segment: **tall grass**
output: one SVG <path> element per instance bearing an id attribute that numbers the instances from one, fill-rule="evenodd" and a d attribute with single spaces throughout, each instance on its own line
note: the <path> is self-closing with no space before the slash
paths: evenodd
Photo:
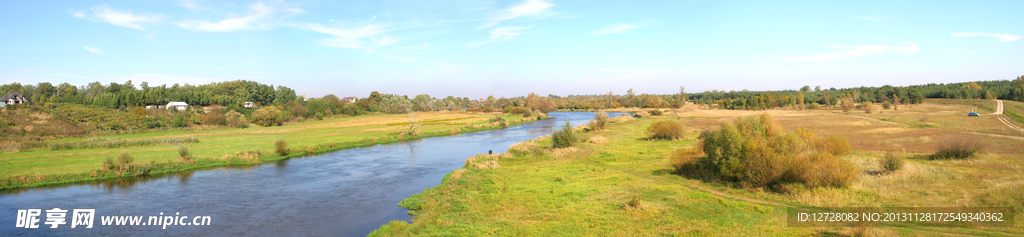
<path id="1" fill-rule="evenodd" d="M 115 148 L 141 146 L 158 145 L 174 145 L 183 144 L 198 143 L 199 139 L 195 137 L 187 137 L 183 138 L 162 138 L 156 139 L 134 140 L 119 138 L 91 138 L 72 142 L 56 143 L 51 144 L 47 147 L 52 151 L 61 150 L 81 149 L 94 148 Z"/>
<path id="2" fill-rule="evenodd" d="M 973 157 L 984 148 L 984 143 L 982 143 L 979 137 L 965 134 L 951 134 L 939 139 L 936 148 L 937 152 L 930 156 L 931 159 L 965 159 Z"/>
<path id="3" fill-rule="evenodd" d="M 186 163 L 190 163 L 194 162 L 193 158 L 190 152 L 187 147 L 183 146 L 179 147 L 178 146 L 179 161 Z"/>

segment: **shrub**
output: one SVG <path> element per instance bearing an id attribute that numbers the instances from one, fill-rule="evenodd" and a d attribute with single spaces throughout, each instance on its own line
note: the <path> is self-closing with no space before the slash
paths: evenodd
<path id="1" fill-rule="evenodd" d="M 821 109 L 821 105 L 817 103 L 811 103 L 809 104 L 808 104 L 807 108 L 810 109 Z"/>
<path id="2" fill-rule="evenodd" d="M 879 164 L 880 168 L 887 173 L 892 173 L 897 171 L 901 169 L 905 162 L 903 158 L 898 156 L 893 152 L 889 151 L 885 155 L 883 159 L 879 160 Z"/>
<path id="3" fill-rule="evenodd" d="M 225 125 L 227 122 L 226 117 L 222 110 L 216 109 L 215 109 L 211 112 L 205 113 L 201 115 L 201 120 L 203 124 L 210 125 Z"/>
<path id="4" fill-rule="evenodd" d="M 230 110 L 232 111 L 227 112 L 225 118 L 226 116 L 226 121 L 229 126 L 236 128 L 247 128 L 249 123 L 242 114 L 234 110 Z"/>
<path id="5" fill-rule="evenodd" d="M 179 161 L 187 163 L 192 163 L 193 161 L 192 154 L 191 156 L 190 152 L 187 147 L 183 146 L 182 146 L 178 148 L 179 160 Z"/>
<path id="6" fill-rule="evenodd" d="M 109 157 L 106 158 L 103 164 L 103 169 L 113 171 L 119 175 L 126 173 L 132 169 L 133 158 L 130 154 L 126 153 L 121 153 L 116 159 Z"/>
<path id="7" fill-rule="evenodd" d="M 280 139 L 274 142 L 274 150 L 276 154 L 281 155 L 286 155 L 289 153 L 289 149 L 287 148 L 287 144 L 288 145 L 286 141 L 282 139 Z"/>
<path id="8" fill-rule="evenodd" d="M 275 126 L 280 126 L 284 120 L 282 112 L 273 106 L 269 106 L 257 110 L 253 112 L 252 117 L 252 122 L 256 124 L 264 127 Z"/>
<path id="9" fill-rule="evenodd" d="M 533 110 L 532 114 L 538 119 L 538 120 L 543 118 L 546 114 L 539 110 Z"/>
<path id="10" fill-rule="evenodd" d="M 598 112 L 596 113 L 595 114 L 595 120 L 592 121 L 590 125 L 591 129 L 596 130 L 601 130 L 604 128 L 608 121 L 608 117 L 607 113 L 603 112 Z"/>
<path id="11" fill-rule="evenodd" d="M 670 155 L 670 164 L 673 168 L 675 174 L 687 176 L 700 176 L 702 173 L 699 165 L 700 157 L 704 155 L 698 143 L 698 146 L 692 149 L 685 149 L 679 150 Z"/>
<path id="12" fill-rule="evenodd" d="M 883 109 L 888 109 L 892 108 L 892 103 L 891 103 L 887 101 L 882 104 Z"/>
<path id="13" fill-rule="evenodd" d="M 649 112 L 651 114 L 649 115 L 655 116 L 659 116 L 663 115 L 663 112 L 659 110 L 653 110 Z"/>
<path id="14" fill-rule="evenodd" d="M 172 125 L 175 127 L 183 127 L 187 126 L 187 122 L 184 115 L 183 114 L 179 114 L 175 116 L 172 121 Z"/>
<path id="15" fill-rule="evenodd" d="M 529 112 L 527 111 L 532 112 L 530 109 L 530 108 L 523 106 L 518 106 L 514 107 L 507 107 L 504 109 L 504 113 L 517 114 L 523 114 Z"/>
<path id="16" fill-rule="evenodd" d="M 707 155 L 695 163 L 684 158 L 675 158 L 678 165 L 677 172 L 686 172 L 686 164 L 690 164 L 701 172 L 749 187 L 764 187 L 776 189 L 782 188 L 791 183 L 802 184 L 809 187 L 847 187 L 855 180 L 859 171 L 851 164 L 840 159 L 839 155 L 848 152 L 848 142 L 840 137 L 818 138 L 808 130 L 802 129 L 788 133 L 767 114 L 740 118 L 733 124 L 722 124 L 720 129 L 704 131 L 699 137 L 699 149 Z M 677 153 L 681 157 L 686 154 Z"/>
<path id="17" fill-rule="evenodd" d="M 666 120 L 662 120 L 654 123 L 647 128 L 647 133 L 651 139 L 657 139 L 670 140 L 677 139 L 683 136 L 683 130 L 682 125 L 676 122 Z"/>
<path id="18" fill-rule="evenodd" d="M 930 156 L 931 159 L 964 159 L 972 157 L 983 149 L 984 145 L 978 137 L 961 134 L 952 135 L 952 134 L 939 139 L 936 153 Z"/>
<path id="19" fill-rule="evenodd" d="M 489 119 L 490 122 L 493 123 L 497 122 L 501 126 L 504 128 L 509 126 L 510 124 L 508 120 L 499 116 L 494 116 Z"/>
<path id="20" fill-rule="evenodd" d="M 526 118 L 532 117 L 534 116 L 532 110 L 528 109 L 526 109 L 522 111 L 522 114 L 525 119 Z"/>
<path id="21" fill-rule="evenodd" d="M 566 121 L 564 126 L 560 129 L 555 131 L 552 136 L 552 142 L 554 148 L 563 148 L 573 146 L 577 142 L 578 138 L 576 133 L 571 125 L 569 121 Z"/>
<path id="22" fill-rule="evenodd" d="M 317 120 L 323 120 L 324 116 L 324 114 L 320 112 L 316 112 L 314 115 L 314 118 Z M 331 110 L 326 110 L 329 111 Z"/>
<path id="23" fill-rule="evenodd" d="M 869 102 L 863 102 L 862 106 L 865 112 L 866 113 L 870 113 L 874 110 L 874 106 L 873 103 Z"/>
<path id="24" fill-rule="evenodd" d="M 840 108 L 841 108 L 843 112 L 848 112 L 854 107 L 854 103 L 852 99 L 846 98 L 844 98 L 840 100 Z"/>

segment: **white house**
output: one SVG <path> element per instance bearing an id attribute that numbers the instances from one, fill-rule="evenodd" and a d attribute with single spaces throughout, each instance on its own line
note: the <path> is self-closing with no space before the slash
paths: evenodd
<path id="1" fill-rule="evenodd" d="M 167 110 L 168 109 L 175 108 L 178 110 L 184 110 L 188 108 L 188 104 L 184 102 L 171 102 L 166 105 Z"/>
<path id="2" fill-rule="evenodd" d="M 247 101 L 243 103 L 243 107 L 248 108 L 254 108 L 255 104 L 256 103 L 252 102 Z"/>
<path id="3" fill-rule="evenodd" d="M 357 99 L 356 97 L 345 97 L 340 99 L 343 101 L 347 101 L 351 103 L 355 103 Z"/>

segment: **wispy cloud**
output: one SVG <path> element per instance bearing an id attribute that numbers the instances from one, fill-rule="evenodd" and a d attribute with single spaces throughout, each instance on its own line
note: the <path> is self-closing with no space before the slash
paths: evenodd
<path id="1" fill-rule="evenodd" d="M 792 62 L 807 61 L 832 61 L 848 59 L 867 55 L 891 53 L 906 54 L 913 53 L 919 51 L 918 45 L 916 43 L 895 41 L 887 41 L 901 44 L 904 46 L 871 45 L 843 46 L 831 46 L 827 48 L 844 49 L 844 51 L 835 52 L 803 57 L 792 57 L 782 58 L 776 61 L 788 61 Z"/>
<path id="2" fill-rule="evenodd" d="M 203 10 L 204 8 L 194 1 L 190 0 L 180 0 L 177 5 L 183 7 L 193 10 Z"/>
<path id="3" fill-rule="evenodd" d="M 396 47 L 392 50 L 398 51 L 399 50 L 412 50 L 425 48 L 430 46 L 429 45 L 428 43 L 424 43 L 420 45 L 406 46 Z"/>
<path id="4" fill-rule="evenodd" d="M 589 36 L 601 35 L 608 34 L 616 34 L 621 33 L 647 25 L 649 23 L 642 23 L 640 24 L 616 24 L 603 28 L 595 30 Z"/>
<path id="5" fill-rule="evenodd" d="M 101 49 L 87 46 L 84 46 L 83 48 L 91 53 L 98 54 L 102 53 Z"/>
<path id="6" fill-rule="evenodd" d="M 140 30 L 145 30 L 141 24 L 158 22 L 162 20 L 164 16 L 152 14 L 142 14 L 136 15 L 130 10 L 124 11 L 120 11 L 112 9 L 106 4 L 101 5 L 90 9 L 91 15 L 81 11 L 73 11 L 71 16 L 96 22 L 104 22 L 115 25 L 132 28 Z"/>
<path id="7" fill-rule="evenodd" d="M 482 28 L 488 28 L 497 25 L 499 22 L 527 16 L 534 16 L 544 12 L 555 5 L 546 1 L 540 0 L 529 0 L 519 5 L 517 5 L 505 10 L 498 11 Z"/>
<path id="8" fill-rule="evenodd" d="M 497 27 L 490 31 L 489 30 L 490 35 L 489 39 L 472 43 L 470 46 L 472 47 L 492 43 L 501 43 L 510 40 L 512 40 L 523 34 L 523 31 L 533 26 L 510 26 L 508 27 Z"/>
<path id="9" fill-rule="evenodd" d="M 943 50 L 956 52 L 960 52 L 971 53 L 976 51 L 962 49 L 948 48 L 940 48 L 938 49 Z"/>
<path id="10" fill-rule="evenodd" d="M 361 26 L 353 27 L 346 27 L 343 25 L 335 27 L 330 27 L 317 24 L 310 24 L 306 26 L 312 30 L 321 33 L 332 35 L 334 38 L 318 40 L 317 43 L 325 46 L 346 48 L 359 49 L 363 49 L 372 52 L 374 48 L 393 44 L 399 42 L 399 39 L 393 38 L 382 34 L 387 31 L 389 24 L 365 24 Z"/>
<path id="11" fill-rule="evenodd" d="M 973 32 L 969 33 L 954 33 L 951 35 L 958 37 L 978 36 L 993 37 L 999 39 L 996 43 L 1000 43 L 1014 41 L 1024 38 L 1024 36 L 1020 35 L 1015 35 L 1004 33 L 982 33 Z"/>
<path id="12" fill-rule="evenodd" d="M 198 31 L 222 32 L 244 30 L 263 30 L 272 28 L 278 24 L 277 19 L 291 16 L 303 12 L 303 10 L 298 8 L 280 7 L 272 6 L 262 3 L 257 3 L 252 5 L 246 14 L 229 18 L 215 22 L 196 20 L 191 20 L 178 23 L 180 27 L 190 30 Z"/>
<path id="13" fill-rule="evenodd" d="M 851 16 L 856 19 L 869 21 L 880 22 L 884 22 L 888 20 L 888 18 L 879 16 L 865 15 L 853 15 L 855 16 Z"/>

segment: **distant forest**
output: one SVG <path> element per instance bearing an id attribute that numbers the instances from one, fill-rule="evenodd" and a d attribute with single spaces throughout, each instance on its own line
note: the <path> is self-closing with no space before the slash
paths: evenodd
<path id="1" fill-rule="evenodd" d="M 219 82 L 202 85 L 170 85 L 150 86 L 144 81 L 137 87 L 130 80 L 122 84 L 112 83 L 105 85 L 96 81 L 80 87 L 65 83 L 54 86 L 47 82 L 23 85 L 17 82 L 0 86 L 0 93 L 19 91 L 29 100 L 29 105 L 39 105 L 47 103 L 60 103 L 121 110 L 148 105 L 164 105 L 171 101 L 183 101 L 192 106 L 219 105 L 237 110 L 247 116 L 252 112 L 241 109 L 244 102 L 254 102 L 259 107 L 272 105 L 294 117 L 311 117 L 318 113 L 322 115 L 344 114 L 352 116 L 375 112 L 392 113 L 408 113 L 414 111 L 464 110 L 479 111 L 523 111 L 527 109 L 540 111 L 609 109 L 625 107 L 650 108 L 666 108 L 679 107 L 688 101 L 696 104 L 724 109 L 762 109 L 796 107 L 834 106 L 844 99 L 859 103 L 865 102 L 902 104 L 909 103 L 919 103 L 926 98 L 981 99 L 998 99 L 1024 101 L 1024 75 L 1012 80 L 983 81 L 942 84 L 931 84 L 895 87 L 891 86 L 847 88 L 840 89 L 805 86 L 797 90 L 771 91 L 707 91 L 700 93 L 688 93 L 681 87 L 679 93 L 667 95 L 637 94 L 630 88 L 625 95 L 616 95 L 612 92 L 602 95 L 540 96 L 533 94 L 510 98 L 490 96 L 484 100 L 472 100 L 466 97 L 454 97 L 436 98 L 423 94 L 411 97 L 404 95 L 382 94 L 375 91 L 353 103 L 341 100 L 338 96 L 331 95 L 305 100 L 298 96 L 293 89 L 283 86 L 266 85 L 253 81 L 242 80 Z"/>

